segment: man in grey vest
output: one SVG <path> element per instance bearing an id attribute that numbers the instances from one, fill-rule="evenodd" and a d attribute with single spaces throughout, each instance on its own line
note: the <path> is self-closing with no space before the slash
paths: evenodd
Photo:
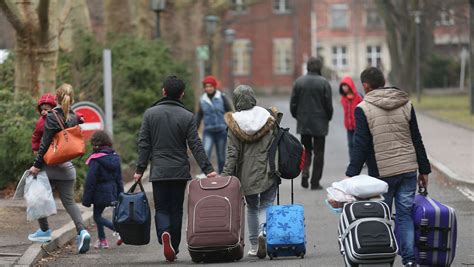
<path id="1" fill-rule="evenodd" d="M 428 175 L 431 171 L 430 165 L 418 127 L 415 111 L 410 101 L 407 93 L 395 87 L 385 87 L 385 79 L 381 70 L 371 67 L 362 72 L 361 79 L 366 95 L 364 99 L 355 110 L 356 127 L 354 137 L 354 153 L 346 172 L 347 177 L 359 175 L 363 166 L 367 162 L 369 176 L 377 177 L 388 183 L 390 189 L 384 194 L 385 202 L 391 207 L 394 199 L 397 213 L 396 222 L 400 230 L 400 253 L 402 257 L 402 261 L 405 266 L 416 266 L 414 248 L 414 224 L 411 215 L 417 184 L 417 169 L 419 173 L 418 184 L 426 188 L 428 181 Z"/>

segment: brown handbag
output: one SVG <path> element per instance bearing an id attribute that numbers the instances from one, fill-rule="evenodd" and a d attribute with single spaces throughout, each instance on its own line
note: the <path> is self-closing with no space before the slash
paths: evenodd
<path id="1" fill-rule="evenodd" d="M 48 165 L 55 165 L 66 162 L 75 158 L 81 156 L 85 154 L 85 143 L 82 131 L 79 125 L 74 126 L 69 128 L 65 128 L 63 120 L 59 118 L 56 111 L 52 111 L 59 124 L 61 128 L 61 131 L 55 134 L 52 141 L 50 146 L 44 156 L 44 162 Z"/>

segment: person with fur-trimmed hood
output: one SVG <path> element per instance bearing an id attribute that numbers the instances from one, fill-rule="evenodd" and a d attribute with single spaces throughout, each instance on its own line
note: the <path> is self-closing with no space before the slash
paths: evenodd
<path id="1" fill-rule="evenodd" d="M 274 138 L 274 133 L 276 125 L 276 109 L 271 109 L 271 111 L 256 105 L 257 101 L 254 92 L 250 86 L 244 85 L 240 85 L 233 91 L 233 102 L 236 112 L 225 114 L 225 121 L 228 126 L 226 162 L 224 168 L 223 175 L 233 175 L 240 179 L 247 204 L 249 236 L 251 245 L 248 255 L 262 258 L 266 258 L 266 242 L 263 230 L 263 226 L 266 220 L 266 209 L 273 204 L 276 194 L 277 185 L 273 176 L 269 174 L 270 170 L 268 164 L 268 152 Z"/>

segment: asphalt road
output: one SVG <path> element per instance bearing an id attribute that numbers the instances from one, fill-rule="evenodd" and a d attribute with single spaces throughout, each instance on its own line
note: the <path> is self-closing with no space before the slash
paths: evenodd
<path id="1" fill-rule="evenodd" d="M 233 263 L 226 263 L 225 266 L 343 266 L 342 258 L 338 251 L 337 238 L 337 230 L 338 216 L 330 212 L 323 202 L 326 196 L 325 191 L 313 191 L 302 188 L 299 184 L 300 180 L 296 178 L 294 189 L 296 203 L 304 204 L 306 220 L 307 254 L 304 259 L 293 257 L 286 258 L 259 260 L 245 256 L 241 261 Z M 152 240 L 149 245 L 140 247 L 128 246 L 114 247 L 107 250 L 97 250 L 93 249 L 86 255 L 75 255 L 73 246 L 64 249 L 57 258 L 42 263 L 49 266 L 81 265 L 85 266 L 100 265 L 139 265 L 148 266 L 166 263 L 165 262 L 161 246 L 157 244 L 155 231 L 152 226 Z M 474 217 L 473 202 L 458 190 L 458 185 L 447 182 L 437 175 L 433 174 L 430 181 L 429 192 L 432 197 L 456 209 L 458 221 L 458 242 L 456 258 L 453 266 L 459 266 L 474 265 L 474 232 L 471 228 L 474 224 Z M 335 113 L 326 142 L 325 164 L 322 182 L 323 187 L 327 187 L 343 177 L 348 161 L 346 134 L 342 120 L 343 116 L 337 100 L 334 100 Z M 289 112 L 288 98 L 261 98 L 258 104 L 264 106 L 276 106 L 285 114 L 282 125 L 290 128 L 294 133 L 296 125 Z M 176 266 L 189 265 L 194 265 L 191 260 L 186 250 L 185 241 L 181 245 Z M 284 181 L 280 189 L 282 203 L 289 203 L 290 195 L 290 181 Z M 185 221 L 184 219 L 182 239 L 185 240 Z M 395 266 L 402 266 L 398 257 Z M 208 264 L 208 266 L 224 266 L 221 264 Z M 421 133 L 430 129 L 421 129 Z M 466 186 L 473 191 L 473 186 Z M 109 231 L 108 236 L 113 239 Z M 152 189 L 147 185 L 148 190 Z"/>

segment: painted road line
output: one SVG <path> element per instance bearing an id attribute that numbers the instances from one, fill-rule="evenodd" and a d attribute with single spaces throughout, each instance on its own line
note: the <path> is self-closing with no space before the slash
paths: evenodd
<path id="1" fill-rule="evenodd" d="M 474 192 L 468 188 L 464 186 L 457 186 L 458 191 L 459 191 L 465 196 L 469 199 L 474 202 Z"/>

